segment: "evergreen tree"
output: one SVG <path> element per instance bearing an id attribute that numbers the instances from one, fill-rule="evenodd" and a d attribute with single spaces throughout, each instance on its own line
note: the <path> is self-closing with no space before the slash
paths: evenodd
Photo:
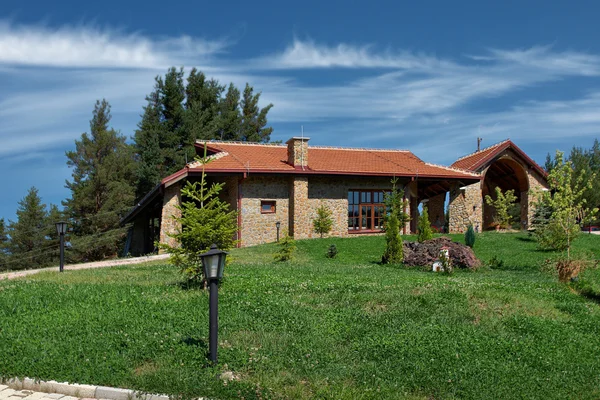
<path id="1" fill-rule="evenodd" d="M 76 150 L 66 152 L 69 167 L 73 168 L 72 176 L 73 180 L 66 182 L 66 187 L 71 190 L 71 197 L 63 202 L 67 215 L 72 221 L 72 243 L 75 260 L 96 260 L 116 256 L 128 229 L 120 227 L 119 223 L 121 218 L 129 209 L 134 199 L 134 162 L 132 149 L 125 143 L 125 137 L 108 126 L 111 118 L 109 103 L 105 100 L 96 102 L 90 126 L 90 134 L 83 133 L 80 140 L 75 140 Z"/>
<path id="2" fill-rule="evenodd" d="M 272 127 L 265 127 L 267 123 L 267 112 L 273 107 L 272 103 L 261 109 L 259 108 L 258 104 L 261 93 L 253 94 L 253 88 L 248 84 L 246 84 L 241 102 L 242 110 L 241 140 L 251 142 L 268 142 L 273 129 Z"/>
<path id="3" fill-rule="evenodd" d="M 186 111 L 186 129 L 188 136 L 184 137 L 186 141 L 193 144 L 197 139 L 208 140 L 219 138 L 219 127 L 217 121 L 220 109 L 220 98 L 225 88 L 217 81 L 213 79 L 207 80 L 204 74 L 193 67 L 187 80 L 185 109 Z M 188 156 L 190 160 L 194 157 L 194 152 L 189 152 Z"/>
<path id="4" fill-rule="evenodd" d="M 317 210 L 317 217 L 313 221 L 313 227 L 315 232 L 319 234 L 322 239 L 324 234 L 328 234 L 331 230 L 333 225 L 332 213 L 330 209 L 329 209 L 323 202 Z"/>
<path id="5" fill-rule="evenodd" d="M 135 151 L 137 155 L 136 182 L 136 198 L 140 199 L 154 187 L 166 173 L 164 169 L 164 158 L 161 151 L 160 140 L 163 133 L 163 129 L 161 121 L 161 105 L 158 91 L 154 90 L 146 99 L 148 103 L 144 109 L 144 113 L 135 133 L 134 142 Z"/>
<path id="6" fill-rule="evenodd" d="M 10 236 L 8 251 L 10 254 L 10 269 L 34 268 L 46 265 L 49 261 L 48 248 L 48 244 L 46 239 L 47 225 L 47 213 L 46 208 L 38 194 L 38 190 L 33 186 L 28 191 L 26 196 L 18 202 L 17 215 L 17 220 L 9 223 L 7 234 Z"/>
<path id="7" fill-rule="evenodd" d="M 0 271 L 8 269 L 8 265 L 6 263 L 8 256 L 9 236 L 8 238 L 7 230 L 4 218 L 0 218 Z"/>
<path id="8" fill-rule="evenodd" d="M 472 224 L 469 224 L 467 231 L 465 233 L 465 244 L 472 249 L 476 240 L 476 236 Z"/>
<path id="9" fill-rule="evenodd" d="M 240 140 L 240 135 L 241 123 L 242 119 L 239 108 L 240 96 L 239 90 L 232 84 L 230 85 L 224 99 L 220 102 L 220 113 L 218 123 L 218 135 L 220 140 Z"/>
<path id="10" fill-rule="evenodd" d="M 386 249 L 381 262 L 385 264 L 389 263 L 396 264 L 403 262 L 403 241 L 400 232 L 400 227 L 409 220 L 409 216 L 404 212 L 407 202 L 403 200 L 402 194 L 397 187 L 397 179 L 392 180 L 392 191 L 384 195 L 387 212 L 385 218 L 385 229 Z"/>
<path id="11" fill-rule="evenodd" d="M 419 216 L 417 229 L 418 231 L 418 242 L 421 243 L 425 241 L 433 238 L 433 233 L 431 228 L 431 224 L 429 220 L 428 211 L 426 206 L 424 206 L 421 215 Z"/>

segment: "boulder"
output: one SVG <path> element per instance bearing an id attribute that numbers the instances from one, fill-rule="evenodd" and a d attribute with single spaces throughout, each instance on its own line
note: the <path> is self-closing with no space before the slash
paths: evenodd
<path id="1" fill-rule="evenodd" d="M 404 264 L 408 266 L 430 266 L 439 259 L 439 254 L 442 247 L 448 247 L 452 265 L 456 268 L 461 268 L 476 269 L 481 266 L 481 262 L 476 257 L 472 249 L 465 245 L 453 241 L 448 237 L 439 237 L 419 243 L 417 242 L 404 242 L 403 246 L 404 254 Z"/>

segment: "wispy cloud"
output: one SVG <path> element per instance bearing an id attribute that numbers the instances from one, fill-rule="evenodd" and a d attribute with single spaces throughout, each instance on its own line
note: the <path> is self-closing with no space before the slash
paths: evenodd
<path id="1" fill-rule="evenodd" d="M 355 46 L 341 43 L 335 46 L 319 45 L 312 41 L 302 41 L 295 38 L 291 45 L 286 48 L 282 53 L 271 55 L 254 61 L 255 64 L 267 69 L 292 69 L 341 67 L 346 68 L 384 68 L 418 70 L 428 70 L 442 68 L 455 68 L 455 64 L 449 61 L 441 60 L 433 56 L 421 54 L 415 54 L 406 51 L 398 52 L 387 51 L 379 52 L 372 46 Z"/>
<path id="2" fill-rule="evenodd" d="M 16 25 L 7 21 L 0 21 L 0 64 L 63 67 L 107 67 L 142 68 L 162 68 L 187 62 L 198 61 L 221 51 L 228 45 L 226 40 L 209 40 L 187 36 L 160 38 L 152 38 L 135 33 L 124 33 L 118 30 L 88 26 L 66 26 L 55 28 L 40 25 L 32 26 Z"/>

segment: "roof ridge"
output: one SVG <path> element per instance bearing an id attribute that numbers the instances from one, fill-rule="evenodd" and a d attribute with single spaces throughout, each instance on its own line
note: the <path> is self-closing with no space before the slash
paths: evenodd
<path id="1" fill-rule="evenodd" d="M 428 165 L 453 171 L 471 174 L 471 175 L 481 177 L 481 174 L 475 173 L 471 171 L 464 169 L 450 166 L 446 166 L 439 164 L 432 163 L 423 161 L 426 165 Z"/>
<path id="2" fill-rule="evenodd" d="M 491 149 L 499 146 L 505 143 L 510 141 L 510 138 L 509 138 L 494 144 L 485 148 L 468 154 L 457 159 L 454 163 L 470 157 L 474 155 Z"/>
<path id="3" fill-rule="evenodd" d="M 235 141 L 213 140 L 196 140 L 196 144 L 205 144 L 203 143 L 212 144 L 227 144 L 242 145 L 255 146 L 278 147 L 286 147 L 286 144 L 278 143 L 269 143 L 253 142 Z"/>
<path id="4" fill-rule="evenodd" d="M 331 149 L 340 150 L 361 151 L 359 150 L 368 151 L 395 152 L 407 152 L 411 153 L 411 151 L 407 149 L 392 149 L 378 148 L 356 147 L 326 146 L 328 145 L 308 145 L 309 149 Z M 253 142 L 233 141 L 211 140 L 206 141 L 198 140 L 195 143 L 200 144 L 206 143 L 209 144 L 239 145 L 254 146 L 277 147 L 287 147 L 287 144 L 277 143 L 265 143 Z"/>

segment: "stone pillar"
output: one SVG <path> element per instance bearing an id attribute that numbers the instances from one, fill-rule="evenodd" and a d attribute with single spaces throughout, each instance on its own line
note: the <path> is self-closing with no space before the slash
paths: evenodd
<path id="1" fill-rule="evenodd" d="M 405 223 L 405 225 L 401 231 L 402 234 L 410 234 L 416 231 L 416 225 L 418 218 L 417 188 L 417 182 L 413 181 L 404 186 L 404 198 L 407 203 L 407 207 L 403 210 L 411 219 Z"/>
<path id="2" fill-rule="evenodd" d="M 290 219 L 289 223 L 290 229 L 290 234 L 296 239 L 302 239 L 309 238 L 312 227 L 312 222 L 310 219 L 310 208 L 308 196 L 308 177 L 296 176 L 292 176 L 290 184 Z"/>
<path id="3" fill-rule="evenodd" d="M 449 229 L 450 233 L 464 233 L 471 223 L 476 230 L 483 231 L 483 203 L 480 183 L 476 183 L 462 188 L 457 185 L 453 186 L 450 192 L 449 215 Z"/>
<path id="4" fill-rule="evenodd" d="M 176 247 L 176 242 L 174 238 L 170 237 L 169 234 L 174 234 L 180 230 L 180 224 L 172 217 L 175 216 L 180 217 L 182 212 L 177 208 L 181 203 L 181 199 L 180 184 L 173 184 L 165 189 L 163 200 L 160 234 L 160 243 L 165 243 L 172 247 Z M 159 250 L 159 253 L 164 253 L 164 250 Z"/>
<path id="5" fill-rule="evenodd" d="M 445 224 L 445 214 L 444 210 L 446 193 L 444 193 L 439 195 L 431 197 L 426 205 L 428 209 L 429 218 L 432 226 L 441 231 Z"/>
<path id="6" fill-rule="evenodd" d="M 295 167 L 308 167 L 308 144 L 309 138 L 303 137 L 293 137 L 287 141 L 288 163 Z"/>

